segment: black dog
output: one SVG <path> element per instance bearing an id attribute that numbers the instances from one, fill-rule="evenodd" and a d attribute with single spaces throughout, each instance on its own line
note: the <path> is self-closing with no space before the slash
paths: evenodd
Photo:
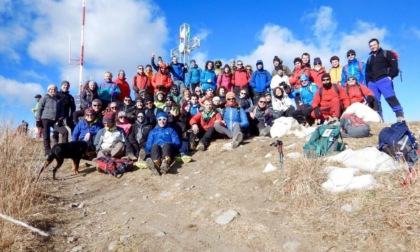
<path id="1" fill-rule="evenodd" d="M 44 169 L 55 159 L 57 163 L 56 167 L 54 167 L 53 172 L 53 180 L 56 180 L 56 173 L 58 169 L 63 164 L 64 160 L 69 158 L 73 160 L 72 169 L 77 175 L 80 172 L 78 171 L 80 160 L 87 155 L 88 150 L 88 146 L 87 142 L 83 141 L 74 141 L 76 142 L 60 143 L 55 145 L 50 151 L 44 164 L 39 173 L 36 182 L 39 178 Z"/>

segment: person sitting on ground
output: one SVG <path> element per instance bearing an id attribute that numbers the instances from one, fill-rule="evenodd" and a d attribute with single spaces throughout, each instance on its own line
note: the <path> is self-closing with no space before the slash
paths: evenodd
<path id="1" fill-rule="evenodd" d="M 155 107 L 156 107 L 163 110 L 164 106 L 165 108 L 166 102 L 166 98 L 163 92 L 162 91 L 158 91 L 156 94 L 156 99 L 154 103 Z"/>
<path id="2" fill-rule="evenodd" d="M 216 92 L 216 97 L 217 95 L 220 99 L 221 104 L 222 108 L 223 108 L 226 102 L 226 93 L 228 92 L 225 87 L 220 87 Z"/>
<path id="3" fill-rule="evenodd" d="M 272 114 L 272 110 L 267 107 L 267 102 L 266 97 L 261 97 L 258 102 L 258 104 L 248 109 L 249 115 L 250 133 L 254 135 L 264 136 L 268 136 L 270 135 L 270 131 L 273 119 Z"/>
<path id="4" fill-rule="evenodd" d="M 107 157 L 120 158 L 124 156 L 125 152 L 125 146 L 126 137 L 123 129 L 116 126 L 115 121 L 116 114 L 113 112 L 106 112 L 103 117 L 103 121 L 102 122 L 104 126 L 97 134 L 94 140 L 94 144 L 96 148 L 97 156 L 98 158 L 103 157 Z"/>
<path id="5" fill-rule="evenodd" d="M 223 113 L 223 108 L 224 108 L 222 103 L 220 99 L 220 97 L 216 96 L 215 95 L 212 99 L 214 109 L 216 109 L 218 113 L 222 113 L 221 114 Z"/>
<path id="6" fill-rule="evenodd" d="M 339 119 L 342 113 L 350 104 L 349 99 L 344 89 L 340 86 L 331 83 L 331 78 L 329 74 L 325 73 L 322 77 L 323 86 L 317 91 L 314 97 L 312 104 L 313 110 L 311 116 L 315 119 L 320 119 L 321 121 L 328 120 L 328 124 L 339 124 Z"/>
<path id="7" fill-rule="evenodd" d="M 246 113 L 244 109 L 240 108 L 236 102 L 236 98 L 234 92 L 228 92 L 226 96 L 227 96 L 227 100 L 226 105 L 223 112 L 223 120 L 220 122 L 215 122 L 214 126 L 217 132 L 221 133 L 232 139 L 232 147 L 235 148 L 239 146 L 243 139 L 243 132 L 248 128 L 249 124 L 248 119 Z"/>
<path id="8" fill-rule="evenodd" d="M 140 98 L 136 100 L 135 104 L 134 109 L 131 113 L 127 114 L 127 119 L 128 119 L 131 124 L 132 122 L 132 124 L 136 122 L 138 113 L 145 110 L 144 104 L 144 100 L 141 98 Z"/>
<path id="9" fill-rule="evenodd" d="M 376 111 L 380 110 L 376 99 L 373 92 L 369 88 L 364 85 L 360 85 L 357 81 L 356 76 L 351 75 L 347 78 L 347 82 L 345 87 L 346 93 L 348 96 L 350 100 L 350 105 L 357 102 L 360 103 L 364 103 L 374 110 Z"/>
<path id="10" fill-rule="evenodd" d="M 205 96 L 200 99 L 199 102 L 201 107 L 204 107 L 204 102 L 206 99 L 210 99 L 212 100 L 215 95 L 214 94 L 214 90 L 212 88 L 208 88 L 205 92 Z"/>
<path id="11" fill-rule="evenodd" d="M 84 141 L 88 143 L 88 149 L 95 150 L 94 141 L 95 138 L 100 129 L 103 127 L 101 122 L 96 117 L 96 112 L 91 108 L 87 108 L 84 112 L 84 119 L 78 122 L 73 131 L 72 136 L 72 141 Z"/>
<path id="12" fill-rule="evenodd" d="M 116 126 L 117 126 L 123 129 L 126 136 L 128 136 L 131 130 L 132 124 L 128 121 L 126 112 L 122 111 L 119 111 L 117 115 L 116 122 Z"/>
<path id="13" fill-rule="evenodd" d="M 272 109 L 273 106 L 272 101 L 271 93 L 270 92 L 266 92 L 265 91 L 264 96 L 266 99 L 266 106 L 271 109 Z"/>
<path id="14" fill-rule="evenodd" d="M 135 107 L 135 103 L 132 102 L 134 101 L 132 101 L 130 96 L 126 96 L 124 99 L 123 104 L 121 108 L 121 112 L 122 111 L 126 112 L 127 115 L 132 113 L 133 111 L 134 113 Z"/>
<path id="15" fill-rule="evenodd" d="M 163 109 L 164 112 L 168 114 L 170 113 L 172 106 L 177 105 L 178 107 L 178 104 L 174 102 L 172 97 L 170 96 L 169 95 L 166 99 L 165 107 Z"/>
<path id="16" fill-rule="evenodd" d="M 200 86 L 197 86 L 194 91 L 194 92 L 198 97 L 200 99 L 204 96 L 204 92 L 203 94 L 202 90 Z"/>
<path id="17" fill-rule="evenodd" d="M 129 135 L 125 145 L 126 149 L 126 154 L 130 160 L 134 160 L 138 159 L 139 160 L 144 160 L 149 153 L 146 152 L 146 143 L 148 136 L 149 132 L 152 130 L 152 126 L 148 123 L 145 116 L 144 111 L 139 111 L 137 115 L 136 122 L 132 125 L 132 129 Z"/>
<path id="18" fill-rule="evenodd" d="M 238 102 L 237 102 L 241 108 L 245 110 L 249 109 L 252 105 L 253 104 L 250 98 L 248 93 L 248 89 L 244 88 L 246 89 L 241 89 L 239 93 Z"/>
<path id="19" fill-rule="evenodd" d="M 272 107 L 273 111 L 273 118 L 276 119 L 284 116 L 285 117 L 291 117 L 293 112 L 295 111 L 295 109 L 292 104 L 291 100 L 285 92 L 282 87 L 275 87 L 273 91 Z"/>
<path id="20" fill-rule="evenodd" d="M 177 149 L 180 147 L 180 141 L 176 132 L 172 127 L 168 127 L 168 116 L 165 112 L 160 112 L 157 116 L 158 123 L 157 127 L 150 131 L 147 139 L 146 146 L 146 150 L 150 152 L 150 158 L 146 159 L 147 166 L 155 175 L 165 174 L 169 171 L 173 163 L 173 159 Z"/>
<path id="21" fill-rule="evenodd" d="M 299 97 L 298 107 L 292 114 L 293 118 L 297 120 L 301 124 L 306 125 L 307 122 L 310 126 L 314 123 L 314 119 L 311 116 L 312 109 L 312 103 L 314 96 L 318 89 L 316 85 L 310 82 L 309 77 L 304 73 L 300 78 L 301 84 L 301 88 L 294 90 L 288 97 L 293 98 Z"/>
<path id="22" fill-rule="evenodd" d="M 289 78 L 285 73 L 284 75 L 283 67 L 284 66 L 280 65 L 275 68 L 277 74 L 275 74 L 271 80 L 270 87 L 273 91 L 274 89 L 274 88 L 278 87 L 281 85 L 285 85 L 290 86 L 289 79 Z"/>
<path id="23" fill-rule="evenodd" d="M 190 119 L 190 123 L 192 131 L 190 134 L 190 147 L 192 151 L 196 149 L 200 151 L 204 151 L 210 144 L 211 139 L 216 136 L 216 132 L 214 127 L 215 121 L 221 121 L 222 119 L 221 115 L 213 107 L 212 100 L 209 98 L 204 101 L 204 110 L 196 114 Z M 196 145 L 196 140 L 199 139 L 199 143 L 200 144 Z"/>
<path id="24" fill-rule="evenodd" d="M 105 112 L 106 111 L 102 109 L 102 103 L 100 99 L 94 99 L 92 102 L 92 108 L 95 112 L 95 117 L 97 118 L 100 123 L 102 123 L 103 115 Z"/>
<path id="25" fill-rule="evenodd" d="M 116 114 L 120 111 L 120 107 L 117 102 L 111 102 L 110 104 L 109 102 L 108 108 L 107 106 L 106 112 L 112 112 Z"/>
<path id="26" fill-rule="evenodd" d="M 192 94 L 191 97 L 190 103 L 191 107 L 190 111 L 191 115 L 193 115 L 197 114 L 200 110 L 201 106 L 200 105 L 198 96 L 196 94 Z"/>
<path id="27" fill-rule="evenodd" d="M 181 113 L 181 108 L 176 104 L 172 106 L 172 107 L 169 113 L 168 118 L 169 127 L 173 128 L 177 133 L 180 140 L 180 147 L 176 154 L 175 160 L 180 160 L 185 163 L 191 162 L 191 158 L 189 155 L 189 134 L 188 130 L 190 129 L 189 120 L 189 116 L 185 112 Z M 185 111 L 185 106 L 184 109 Z"/>

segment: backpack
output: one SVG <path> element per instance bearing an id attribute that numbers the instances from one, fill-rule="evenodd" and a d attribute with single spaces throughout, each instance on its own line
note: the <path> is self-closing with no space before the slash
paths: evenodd
<path id="1" fill-rule="evenodd" d="M 342 116 L 340 120 L 340 124 L 343 129 L 344 129 L 344 133 L 341 135 L 344 137 L 360 138 L 367 137 L 370 135 L 370 126 L 364 121 L 360 118 L 358 117 L 354 114 L 347 114 Z"/>
<path id="2" fill-rule="evenodd" d="M 418 161 L 418 144 L 414 136 L 410 131 L 407 126 L 405 122 L 398 122 L 388 127 L 382 129 L 379 134 L 379 144 L 378 149 L 386 153 L 394 158 L 400 158 L 397 154 L 402 155 L 410 168 Z"/>
<path id="3" fill-rule="evenodd" d="M 402 82 L 402 71 L 399 66 L 399 55 L 393 50 L 386 50 L 382 49 L 383 55 L 385 58 L 386 59 L 387 59 L 387 55 L 388 51 L 393 54 L 393 55 L 397 62 L 398 66 L 397 71 L 397 76 L 399 73 L 401 82 Z M 370 62 L 372 55 L 370 58 L 369 56 L 367 63 L 369 63 L 369 60 Z M 389 71 L 389 66 L 388 69 Z"/>
<path id="4" fill-rule="evenodd" d="M 110 174 L 118 178 L 119 178 L 127 171 L 129 166 L 133 165 L 133 161 L 126 159 L 118 159 L 110 157 L 98 157 L 96 161 L 98 171 L 101 171 L 107 174 Z"/>
<path id="5" fill-rule="evenodd" d="M 343 142 L 342 137 L 340 132 L 341 130 L 340 126 L 330 125 L 321 125 L 316 129 L 312 135 L 310 140 L 303 146 L 304 155 L 308 158 L 316 158 L 336 152 L 343 151 L 345 147 Z"/>

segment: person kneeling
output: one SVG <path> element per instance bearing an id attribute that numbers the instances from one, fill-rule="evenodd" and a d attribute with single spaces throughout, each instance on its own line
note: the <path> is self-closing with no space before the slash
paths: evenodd
<path id="1" fill-rule="evenodd" d="M 147 140 L 146 146 L 146 150 L 150 152 L 150 158 L 147 158 L 146 162 L 148 167 L 155 175 L 165 174 L 169 171 L 172 164 L 174 154 L 180 146 L 180 141 L 178 136 L 175 130 L 167 125 L 168 116 L 166 112 L 161 112 L 157 114 L 157 125 L 149 134 Z"/>

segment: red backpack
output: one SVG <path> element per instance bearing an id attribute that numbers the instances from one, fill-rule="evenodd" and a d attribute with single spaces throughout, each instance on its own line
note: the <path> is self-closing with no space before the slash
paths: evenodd
<path id="1" fill-rule="evenodd" d="M 133 163 L 133 161 L 126 159 L 118 159 L 110 157 L 98 157 L 96 161 L 98 171 L 103 172 L 107 174 L 110 174 L 118 178 L 120 178 L 128 169 Z"/>

